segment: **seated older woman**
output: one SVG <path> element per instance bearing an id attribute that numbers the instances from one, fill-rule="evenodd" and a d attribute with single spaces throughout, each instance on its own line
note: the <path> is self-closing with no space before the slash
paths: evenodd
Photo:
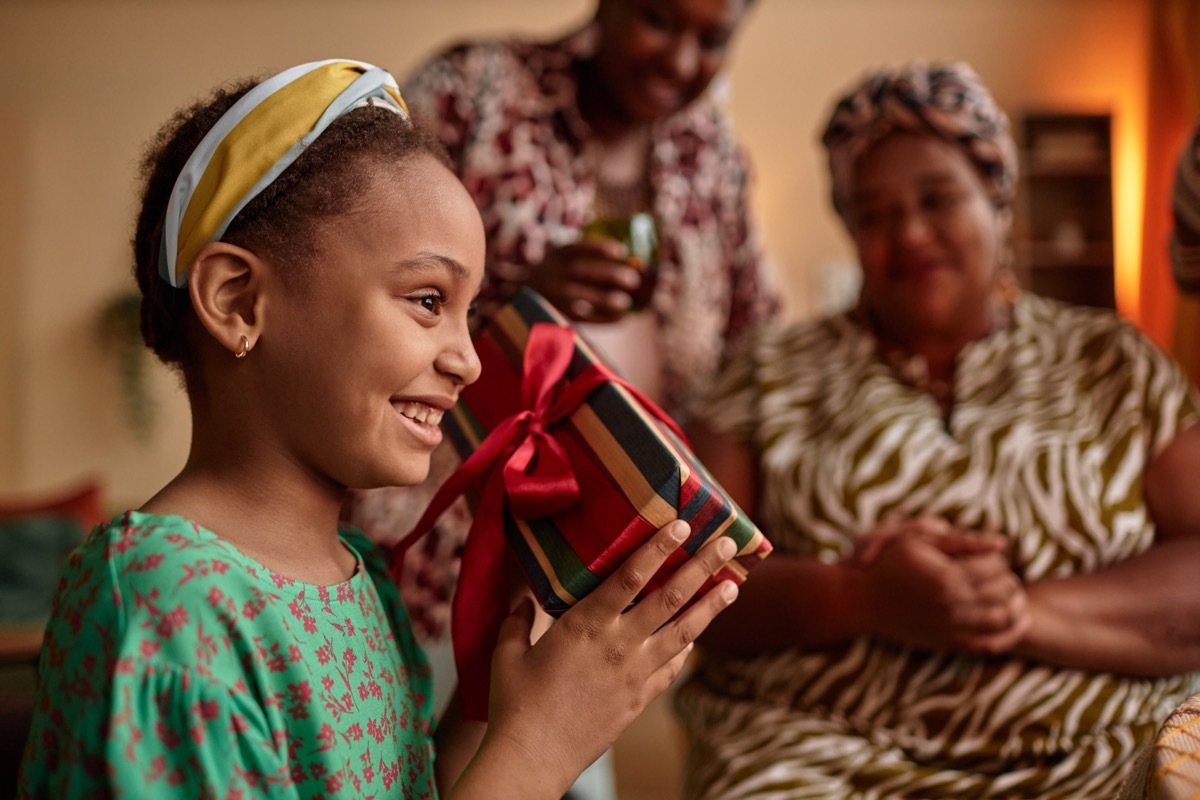
<path id="1" fill-rule="evenodd" d="M 1163 717 L 1190 693 L 1200 661 L 1200 400 L 1171 360 L 1113 313 L 1066 305 L 1017 291 L 1006 269 L 1015 162 L 1006 119 L 968 66 L 945 63 L 876 73 L 837 104 L 825 133 L 836 206 L 856 247 L 864 275 L 860 304 L 848 313 L 758 336 L 719 380 L 696 441 L 698 453 L 774 542 L 777 553 L 756 569 L 736 604 L 709 629 L 696 670 L 676 698 L 690 740 L 690 798 L 1110 797 Z"/>

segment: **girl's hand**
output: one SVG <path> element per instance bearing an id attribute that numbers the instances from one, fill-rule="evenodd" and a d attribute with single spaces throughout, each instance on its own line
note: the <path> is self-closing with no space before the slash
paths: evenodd
<path id="1" fill-rule="evenodd" d="M 641 282 L 641 274 L 630 263 L 626 247 L 620 242 L 609 239 L 586 239 L 561 247 L 550 249 L 542 263 L 534 268 L 528 280 L 528 286 L 538 292 L 569 318 L 575 321 L 610 322 L 619 318 L 632 307 L 631 293 L 637 290 Z"/>
<path id="2" fill-rule="evenodd" d="M 630 603 L 689 532 L 687 524 L 678 520 L 663 528 L 585 599 L 570 609 L 532 646 L 529 641 L 534 611 L 533 600 L 523 599 L 502 628 L 494 659 L 489 726 L 480 755 L 492 745 L 523 758 L 531 775 L 554 779 L 552 797 L 562 796 L 580 772 L 605 751 L 628 724 L 678 676 L 697 636 L 737 596 L 737 585 L 724 580 L 679 614 L 704 581 L 734 556 L 736 544 L 724 535 L 708 543 L 663 585 L 626 611 Z M 528 797 L 541 796 L 532 784 Z"/>

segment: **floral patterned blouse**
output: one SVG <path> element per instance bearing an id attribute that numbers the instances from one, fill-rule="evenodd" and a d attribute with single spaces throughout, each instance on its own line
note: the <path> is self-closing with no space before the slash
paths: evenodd
<path id="1" fill-rule="evenodd" d="M 575 241 L 593 216 L 597 166 L 588 147 L 589 129 L 577 110 L 575 64 L 595 51 L 595 30 L 589 26 L 557 42 L 489 41 L 459 45 L 433 59 L 410 78 L 402 92 L 413 113 L 431 124 L 450 154 L 458 174 L 479 206 L 486 231 L 488 280 L 481 308 L 484 315 L 515 292 L 550 248 Z M 682 421 L 690 415 L 694 401 L 709 384 L 729 348 L 753 325 L 775 314 L 779 297 L 748 206 L 749 170 L 725 114 L 712 97 L 706 94 L 679 112 L 654 124 L 648 170 L 659 242 L 659 281 L 652 304 L 657 320 L 665 408 Z"/>
<path id="2" fill-rule="evenodd" d="M 35 718 L 22 765 L 19 797 L 252 798 L 435 798 L 430 734 L 428 666 L 412 638 L 403 606 L 376 549 L 358 531 L 344 529 L 341 539 L 359 560 L 353 577 L 335 586 L 307 585 L 270 571 L 195 523 L 179 517 L 129 512 L 96 529 L 66 563 L 43 647 Z"/>

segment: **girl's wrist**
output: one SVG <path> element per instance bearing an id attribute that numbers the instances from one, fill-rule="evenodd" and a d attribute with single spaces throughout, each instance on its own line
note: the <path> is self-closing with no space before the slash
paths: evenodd
<path id="1" fill-rule="evenodd" d="M 468 800 L 478 797 L 493 800 L 521 799 L 536 800 L 543 798 L 555 800 L 564 796 L 570 788 L 575 777 L 548 752 L 528 742 L 522 737 L 507 732 L 495 725 L 490 725 L 475 756 L 465 771 L 449 800 Z"/>

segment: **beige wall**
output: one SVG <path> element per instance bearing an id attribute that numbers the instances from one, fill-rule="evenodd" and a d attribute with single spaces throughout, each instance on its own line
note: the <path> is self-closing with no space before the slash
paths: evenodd
<path id="1" fill-rule="evenodd" d="M 22 295 L 22 271 L 17 267 L 26 261 L 21 248 L 24 237 L 18 233 L 25 228 L 17 189 L 25 183 L 18 158 L 0 155 L 0 254 L 0 306 L 0 487 L 14 485 L 18 479 L 22 462 L 19 438 L 17 434 L 18 406 L 21 390 L 20 380 L 23 337 L 19 299 Z M 24 151 L 24 143 L 19 137 L 19 124 L 6 105 L 0 108 L 0 154 L 13 154 Z"/>
<path id="2" fill-rule="evenodd" d="M 176 106 L 223 79 L 339 54 L 379 63 L 401 76 L 435 48 L 459 35 L 515 30 L 550 33 L 585 17 L 591 0 L 342 0 L 336 4 L 303 0 L 46 0 L 0 2 L 0 158 L 0 492 L 45 490 L 93 473 L 104 480 L 113 507 L 137 504 L 181 467 L 188 443 L 187 407 L 171 376 L 156 368 L 153 388 L 161 414 L 149 442 L 134 441 L 119 414 L 115 365 L 95 347 L 94 319 L 104 299 L 131 285 L 126 268 L 136 160 L 143 141 Z M 816 134 L 833 94 L 858 77 L 866 66 L 916 57 L 962 57 L 972 62 L 1010 112 L 1025 106 L 1113 109 L 1118 115 L 1118 144 L 1141 142 L 1146 28 L 1146 0 L 759 0 L 730 65 L 731 105 L 740 133 L 758 168 L 756 199 L 768 244 L 781 269 L 791 315 L 800 317 L 820 310 L 824 276 L 833 266 L 849 264 L 850 252 L 828 209 Z M 1125 186 L 1136 188 L 1137 174 L 1131 173 Z"/>

